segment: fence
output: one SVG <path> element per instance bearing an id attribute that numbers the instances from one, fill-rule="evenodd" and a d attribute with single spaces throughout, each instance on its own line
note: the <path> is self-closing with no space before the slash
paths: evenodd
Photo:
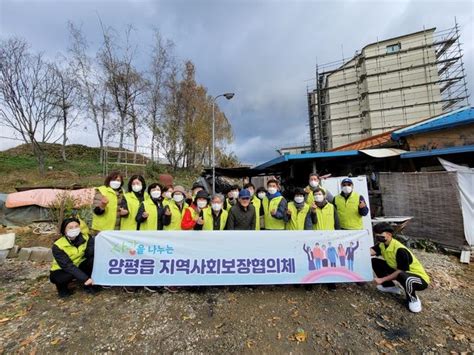
<path id="1" fill-rule="evenodd" d="M 460 198 L 457 186 L 455 173 L 449 172 L 417 172 L 415 173 L 380 173 L 380 185 L 382 196 L 383 211 L 386 216 L 414 216 L 404 231 L 406 235 L 421 239 L 428 239 L 445 246 L 459 248 L 465 243 L 462 215 L 460 204 Z"/>

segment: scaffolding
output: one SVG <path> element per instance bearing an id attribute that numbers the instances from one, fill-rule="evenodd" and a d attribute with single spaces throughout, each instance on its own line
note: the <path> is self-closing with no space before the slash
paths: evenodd
<path id="1" fill-rule="evenodd" d="M 307 95 L 311 151 L 326 151 L 336 147 L 378 134 L 469 105 L 469 101 L 460 38 L 460 30 L 456 21 L 454 27 L 440 31 L 433 28 L 373 43 L 366 46 L 352 57 L 321 65 L 316 65 L 315 88 L 307 88 Z"/>

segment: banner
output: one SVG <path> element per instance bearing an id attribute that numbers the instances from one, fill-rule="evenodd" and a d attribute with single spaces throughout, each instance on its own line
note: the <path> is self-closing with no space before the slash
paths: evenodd
<path id="1" fill-rule="evenodd" d="M 95 284 L 115 286 L 174 286 L 291 284 L 371 281 L 373 277 L 369 249 L 373 242 L 366 231 L 105 231 L 95 237 L 95 257 L 92 277 Z"/>

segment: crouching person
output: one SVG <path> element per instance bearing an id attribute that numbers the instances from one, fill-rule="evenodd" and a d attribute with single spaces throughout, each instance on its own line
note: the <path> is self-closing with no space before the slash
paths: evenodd
<path id="1" fill-rule="evenodd" d="M 398 281 L 404 289 L 407 297 L 407 306 L 410 311 L 416 313 L 421 312 L 422 308 L 420 299 L 415 292 L 423 290 L 427 288 L 430 281 L 429 277 L 421 264 L 409 249 L 397 240 L 393 238 L 394 230 L 388 223 L 380 223 L 375 225 L 373 231 L 378 242 L 375 246 L 371 248 L 371 256 L 380 255 L 384 258 L 372 258 L 372 267 L 377 277 L 373 280 L 377 283 L 377 289 L 382 292 L 400 294 L 400 289 L 394 284 L 394 280 Z"/>
<path id="2" fill-rule="evenodd" d="M 61 236 L 54 244 L 52 248 L 53 260 L 50 273 L 50 281 L 56 285 L 58 292 L 58 296 L 62 298 L 70 296 L 72 293 L 68 287 L 69 283 L 75 279 L 83 284 L 84 290 L 89 293 L 95 293 L 97 290 L 93 286 L 93 281 L 91 278 L 94 254 L 94 239 L 86 234 L 82 234 L 80 230 L 80 221 L 75 218 L 67 218 L 62 222 L 60 230 Z"/>

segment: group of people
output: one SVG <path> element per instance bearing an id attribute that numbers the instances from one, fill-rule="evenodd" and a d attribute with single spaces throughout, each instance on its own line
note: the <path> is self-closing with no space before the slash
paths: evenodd
<path id="1" fill-rule="evenodd" d="M 162 186 L 156 182 L 147 186 L 143 176 L 135 175 L 130 178 L 125 189 L 123 176 L 116 171 L 107 176 L 103 185 L 97 188 L 94 196 L 92 225 L 89 229 L 84 221 L 74 217 L 65 219 L 61 226 L 61 236 L 52 247 L 54 260 L 51 269 L 50 280 L 57 286 L 59 297 L 68 297 L 71 293 L 67 285 L 74 279 L 82 282 L 86 291 L 93 293 L 98 290 L 91 278 L 95 234 L 108 230 L 216 230 L 359 230 L 363 229 L 363 217 L 370 213 L 363 196 L 356 192 L 351 178 L 344 178 L 341 183 L 341 193 L 334 196 L 322 186 L 318 174 L 310 174 L 307 187 L 294 189 L 291 200 L 287 201 L 280 191 L 279 181 L 269 179 L 265 187 L 256 188 L 251 182 L 240 188 L 236 185 L 230 187 L 224 194 L 209 195 L 203 186 L 195 183 L 188 194 L 183 186 Z M 386 261 L 384 266 L 377 262 L 373 265 L 381 291 L 394 292 L 393 280 L 403 280 L 408 299 L 416 302 L 415 290 L 421 290 L 430 281 L 421 273 L 422 267 L 412 253 L 401 244 L 390 238 L 390 247 L 374 246 L 374 254 L 381 254 Z M 315 268 L 326 266 L 324 262 L 336 267 L 337 256 L 341 256 L 341 250 L 330 253 L 316 246 L 311 252 Z M 348 268 L 353 270 L 353 257 L 355 248 L 352 244 L 350 252 L 344 251 L 344 263 L 347 256 Z M 400 271 L 397 267 L 399 261 L 403 267 L 402 273 L 388 272 L 392 270 Z M 396 256 L 389 260 L 385 257 L 395 252 L 391 246 L 395 245 Z M 413 272 L 421 278 L 414 281 L 409 272 Z M 379 233 L 387 235 L 394 230 L 387 229 Z M 406 291 L 410 280 L 410 294 Z M 175 292 L 175 288 L 169 287 L 168 291 Z M 399 260 L 399 252 L 405 256 Z"/>
<path id="2" fill-rule="evenodd" d="M 308 259 L 308 271 L 318 270 L 325 267 L 336 267 L 338 263 L 340 267 L 347 267 L 347 270 L 354 271 L 354 256 L 355 250 L 357 250 L 359 246 L 359 241 L 355 243 L 351 241 L 349 246 L 345 247 L 340 243 L 336 248 L 329 240 L 327 246 L 324 244 L 316 243 L 313 249 L 309 246 L 303 245 L 303 249 L 307 255 Z"/>

